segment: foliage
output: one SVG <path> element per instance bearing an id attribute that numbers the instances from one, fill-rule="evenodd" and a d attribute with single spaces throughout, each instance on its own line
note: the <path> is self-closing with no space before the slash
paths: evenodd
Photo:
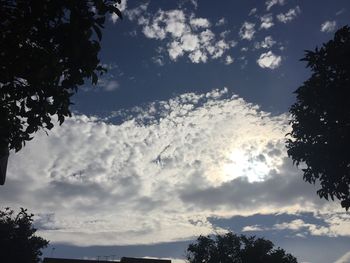
<path id="1" fill-rule="evenodd" d="M 296 258 L 289 254 L 286 254 L 284 250 L 280 248 L 274 248 L 274 245 L 271 241 L 261 238 L 250 237 L 242 235 L 238 236 L 230 232 L 224 235 L 217 235 L 213 237 L 207 236 L 201 236 L 198 238 L 196 243 L 190 244 L 187 250 L 187 259 L 189 263 L 267 263 L 265 262 L 274 263 L 297 263 Z"/>
<path id="2" fill-rule="evenodd" d="M 317 192 L 321 198 L 341 199 L 341 205 L 347 209 L 350 207 L 350 105 L 349 101 L 350 95 L 350 29 L 347 25 L 335 32 L 334 39 L 324 44 L 321 48 L 317 48 L 313 51 L 306 51 L 306 55 L 302 60 L 307 62 L 307 67 L 311 68 L 312 76 L 295 91 L 297 95 L 297 102 L 290 107 L 292 130 L 287 141 L 288 154 L 297 165 L 303 164 L 307 167 L 303 169 L 303 177 L 306 182 L 312 183 L 319 182 L 321 187 Z"/>
<path id="3" fill-rule="evenodd" d="M 40 262 L 40 257 L 42 254 L 40 250 L 48 245 L 48 241 L 35 235 L 36 229 L 32 227 L 33 219 L 33 214 L 28 214 L 26 209 L 21 208 L 21 210 L 15 217 L 14 211 L 8 208 L 6 208 L 0 212 L 0 262 L 28 263 Z"/>
<path id="4" fill-rule="evenodd" d="M 39 0 L 35 1 L 19 0 L 2 0 L 0 7 L 0 126 L 0 149 L 8 147 L 17 151 L 21 149 L 25 142 L 32 138 L 32 134 L 40 129 L 49 130 L 53 127 L 52 117 L 57 116 L 59 123 L 63 123 L 66 117 L 71 115 L 69 107 L 72 104 L 70 98 L 77 90 L 78 86 L 83 84 L 86 79 L 90 79 L 93 84 L 97 84 L 98 76 L 106 70 L 101 65 L 98 57 L 102 35 L 101 30 L 104 26 L 106 17 L 109 13 L 115 13 L 121 18 L 121 12 L 116 6 L 121 0 Z"/>

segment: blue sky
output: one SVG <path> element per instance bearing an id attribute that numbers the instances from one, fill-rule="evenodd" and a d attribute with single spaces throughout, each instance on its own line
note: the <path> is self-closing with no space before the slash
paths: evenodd
<path id="1" fill-rule="evenodd" d="M 295 99 L 293 92 L 310 74 L 301 60 L 306 49 L 313 49 L 332 38 L 336 29 L 349 23 L 350 2 L 345 0 L 294 1 L 290 0 L 242 1 L 171 1 L 167 0 L 133 1 L 122 1 L 123 21 L 110 17 L 104 31 L 101 55 L 101 62 L 110 70 L 99 80 L 97 88 L 86 83 L 73 98 L 74 116 L 59 127 L 55 127 L 48 135 L 40 133 L 19 152 L 10 156 L 7 182 L 0 192 L 2 204 L 13 207 L 25 207 L 36 214 L 36 225 L 41 235 L 52 241 L 45 254 L 59 257 L 94 258 L 98 256 L 143 256 L 172 258 L 182 261 L 187 244 L 200 234 L 223 233 L 228 230 L 241 233 L 266 237 L 297 257 L 300 263 L 350 263 L 350 219 L 337 202 L 321 201 L 316 194 L 317 186 L 304 183 L 300 172 L 287 157 L 284 145 L 286 132 L 290 131 L 288 109 Z"/>

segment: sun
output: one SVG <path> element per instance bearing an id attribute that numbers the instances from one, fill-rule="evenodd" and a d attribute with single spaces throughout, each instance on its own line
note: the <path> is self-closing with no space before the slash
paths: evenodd
<path id="1" fill-rule="evenodd" d="M 266 177 L 271 169 L 271 162 L 270 158 L 257 150 L 251 150 L 233 149 L 229 154 L 227 160 L 223 167 L 223 171 L 224 181 L 229 181 L 239 177 L 246 177 L 249 182 L 256 182 L 263 181 Z"/>

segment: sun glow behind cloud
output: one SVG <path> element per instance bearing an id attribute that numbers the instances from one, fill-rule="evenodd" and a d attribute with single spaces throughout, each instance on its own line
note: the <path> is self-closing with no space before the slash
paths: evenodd
<path id="1" fill-rule="evenodd" d="M 249 182 L 260 182 L 265 180 L 271 170 L 276 170 L 283 162 L 283 155 L 271 156 L 264 154 L 264 147 L 266 147 L 263 142 L 267 142 L 271 140 L 267 135 L 263 135 L 260 139 L 258 143 L 258 148 L 250 146 L 252 148 L 244 151 L 244 147 L 239 147 L 230 152 L 228 160 L 228 163 L 224 165 L 224 181 L 230 181 L 237 178 L 242 176 L 247 178 Z"/>

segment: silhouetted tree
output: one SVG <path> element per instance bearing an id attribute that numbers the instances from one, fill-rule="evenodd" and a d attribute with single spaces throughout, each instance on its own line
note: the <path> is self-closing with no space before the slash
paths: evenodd
<path id="1" fill-rule="evenodd" d="M 321 188 L 317 192 L 321 198 L 341 199 L 341 205 L 347 209 L 350 207 L 350 82 L 350 29 L 347 25 L 335 32 L 334 39 L 324 44 L 321 48 L 317 48 L 313 51 L 306 51 L 306 55 L 302 60 L 307 62 L 307 67 L 311 67 L 312 73 L 310 78 L 294 92 L 297 94 L 297 102 L 290 107 L 292 130 L 287 141 L 288 154 L 297 165 L 304 164 L 303 175 L 304 180 L 310 183 L 320 182 Z"/>
<path id="2" fill-rule="evenodd" d="M 0 158 L 8 154 L 8 149 L 20 150 L 25 143 L 32 138 L 32 134 L 40 129 L 49 130 L 53 127 L 52 117 L 56 116 L 61 125 L 70 114 L 71 97 L 77 90 L 78 86 L 83 84 L 86 79 L 91 79 L 93 84 L 97 84 L 98 76 L 106 70 L 101 65 L 98 57 L 102 35 L 101 31 L 103 27 L 108 13 L 115 13 L 121 18 L 120 10 L 116 6 L 122 0 L 38 0 L 34 1 L 22 0 L 2 0 L 0 6 L 0 154 Z"/>
<path id="3" fill-rule="evenodd" d="M 241 235 L 239 236 L 230 232 L 223 235 L 217 235 L 213 237 L 207 236 L 200 236 L 195 243 L 190 244 L 188 248 L 186 257 L 189 263 L 267 263 L 265 262 L 274 263 L 297 263 L 297 259 L 290 254 L 286 254 L 284 250 L 280 248 L 274 248 L 274 244 L 270 241 L 262 238 L 258 238 Z"/>
<path id="4" fill-rule="evenodd" d="M 0 211 L 0 262 L 23 263 L 29 263 L 40 262 L 41 250 L 47 246 L 49 242 L 42 238 L 35 235 L 36 230 L 33 226 L 33 214 L 28 214 L 26 209 L 21 208 L 21 211 L 16 215 L 14 215 L 14 211 L 8 208 Z"/>

